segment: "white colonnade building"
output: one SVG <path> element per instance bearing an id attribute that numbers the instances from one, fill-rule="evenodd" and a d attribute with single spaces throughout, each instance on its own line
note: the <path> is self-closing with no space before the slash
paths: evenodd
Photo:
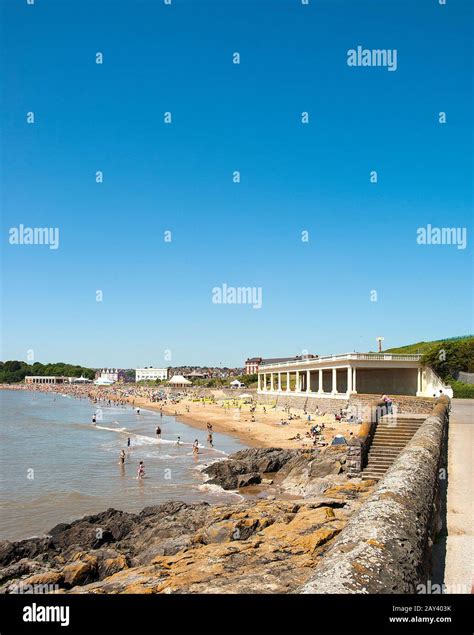
<path id="1" fill-rule="evenodd" d="M 420 362 L 421 355 L 411 354 L 363 353 L 353 353 L 325 356 L 261 365 L 258 372 L 258 394 L 289 395 L 346 399 L 351 395 L 359 393 L 372 394 L 408 395 L 426 397 L 438 396 L 440 390 L 452 397 L 452 389 L 444 384 L 437 374 L 429 367 L 423 367 Z"/>

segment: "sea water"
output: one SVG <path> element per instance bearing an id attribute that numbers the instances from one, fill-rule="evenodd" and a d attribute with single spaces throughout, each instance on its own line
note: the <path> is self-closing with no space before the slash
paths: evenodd
<path id="1" fill-rule="evenodd" d="M 130 406 L 108 406 L 56 393 L 41 393 L 33 391 L 1 390 L 0 395 L 0 539 L 16 540 L 46 533 L 57 523 L 66 522 L 113 507 L 124 511 L 139 512 L 144 506 L 160 504 L 169 500 L 181 500 L 185 502 L 231 502 L 240 499 L 239 495 L 206 485 L 201 468 L 244 447 L 237 439 L 218 433 L 213 434 L 214 449 L 206 445 L 207 432 L 179 422 L 175 417 L 144 409 L 139 414 Z M 145 479 L 136 479 L 139 460 L 145 462 Z M 199 439 L 199 456 L 192 456 L 192 442 Z M 119 456 L 122 449 L 126 452 L 126 463 L 121 466 Z M 162 429 L 161 439 L 156 437 L 156 425 Z M 98 413 L 96 425 L 91 424 L 93 413 Z M 175 444 L 180 435 L 182 444 Z M 126 447 L 129 436 L 132 446 Z"/>

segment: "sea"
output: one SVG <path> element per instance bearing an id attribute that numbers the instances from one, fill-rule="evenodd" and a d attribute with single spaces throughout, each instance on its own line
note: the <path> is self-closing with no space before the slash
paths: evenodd
<path id="1" fill-rule="evenodd" d="M 17 540 L 45 534 L 58 523 L 67 522 L 111 508 L 132 512 L 171 500 L 179 500 L 190 503 L 204 501 L 211 503 L 235 502 L 242 498 L 238 492 L 227 492 L 216 486 L 206 484 L 201 470 L 208 465 L 246 447 L 233 437 L 217 433 L 213 434 L 214 449 L 207 445 L 207 432 L 180 422 L 175 417 L 142 408 L 139 414 L 130 406 L 95 404 L 86 399 L 55 393 L 43 393 L 32 391 L 0 390 L 0 539 Z M 145 461 L 145 478 L 137 479 L 138 461 Z M 199 442 L 199 454 L 193 457 L 192 444 L 196 438 Z M 126 461 L 122 467 L 119 458 L 121 449 L 126 450 Z M 158 424 L 163 432 L 160 440 L 155 433 Z M 93 413 L 97 413 L 96 425 L 91 424 Z M 182 444 L 177 445 L 178 436 Z"/>

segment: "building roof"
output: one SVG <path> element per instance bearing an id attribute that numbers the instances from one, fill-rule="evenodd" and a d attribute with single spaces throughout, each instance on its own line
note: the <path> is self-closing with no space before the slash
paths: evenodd
<path id="1" fill-rule="evenodd" d="M 182 375 L 174 375 L 169 381 L 170 384 L 185 384 L 190 385 L 192 382 L 187 379 Z"/>
<path id="2" fill-rule="evenodd" d="M 251 363 L 256 363 L 267 364 L 284 362 L 291 361 L 295 361 L 308 358 L 316 358 L 317 356 L 312 354 L 308 354 L 303 356 L 299 355 L 290 357 L 268 358 L 264 358 L 258 357 L 250 358 L 246 360 L 246 364 Z"/>

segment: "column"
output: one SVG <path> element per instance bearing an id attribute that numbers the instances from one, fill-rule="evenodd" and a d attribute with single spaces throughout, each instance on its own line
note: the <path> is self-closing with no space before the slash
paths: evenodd
<path id="1" fill-rule="evenodd" d="M 306 391 L 307 393 L 311 392 L 310 376 L 310 372 L 308 369 L 306 372 Z"/>
<path id="2" fill-rule="evenodd" d="M 334 368 L 332 370 L 332 394 L 337 394 L 337 370 L 338 369 Z"/>
<path id="3" fill-rule="evenodd" d="M 289 393 L 290 389 L 290 373 L 291 372 L 287 371 L 287 384 L 286 389 Z"/>
<path id="4" fill-rule="evenodd" d="M 261 376 L 262 375 L 258 374 L 258 390 L 260 393 L 261 389 Z"/>
<path id="5" fill-rule="evenodd" d="M 318 372 L 319 374 L 319 380 L 318 393 L 322 393 L 321 394 L 324 392 L 323 383 L 323 370 L 320 369 Z"/>
<path id="6" fill-rule="evenodd" d="M 263 391 L 266 391 L 267 389 L 266 377 L 266 373 L 263 373 Z"/>
<path id="7" fill-rule="evenodd" d="M 281 372 L 278 372 L 278 390 L 280 393 L 282 389 L 281 380 Z"/>
<path id="8" fill-rule="evenodd" d="M 270 374 L 270 389 L 273 393 L 274 389 L 274 374 L 272 371 Z"/>
<path id="9" fill-rule="evenodd" d="M 352 368 L 349 366 L 347 369 L 347 391 L 348 397 L 352 392 Z"/>
<path id="10" fill-rule="evenodd" d="M 422 391 L 422 369 L 420 368 L 418 368 L 417 379 L 417 396 L 421 395 Z"/>
<path id="11" fill-rule="evenodd" d="M 355 393 L 357 392 L 356 379 L 356 367 L 354 367 L 353 370 L 353 374 L 352 389 L 353 393 Z"/>
<path id="12" fill-rule="evenodd" d="M 295 392 L 299 392 L 300 390 L 300 384 L 299 371 L 296 371 L 296 377 Z"/>

